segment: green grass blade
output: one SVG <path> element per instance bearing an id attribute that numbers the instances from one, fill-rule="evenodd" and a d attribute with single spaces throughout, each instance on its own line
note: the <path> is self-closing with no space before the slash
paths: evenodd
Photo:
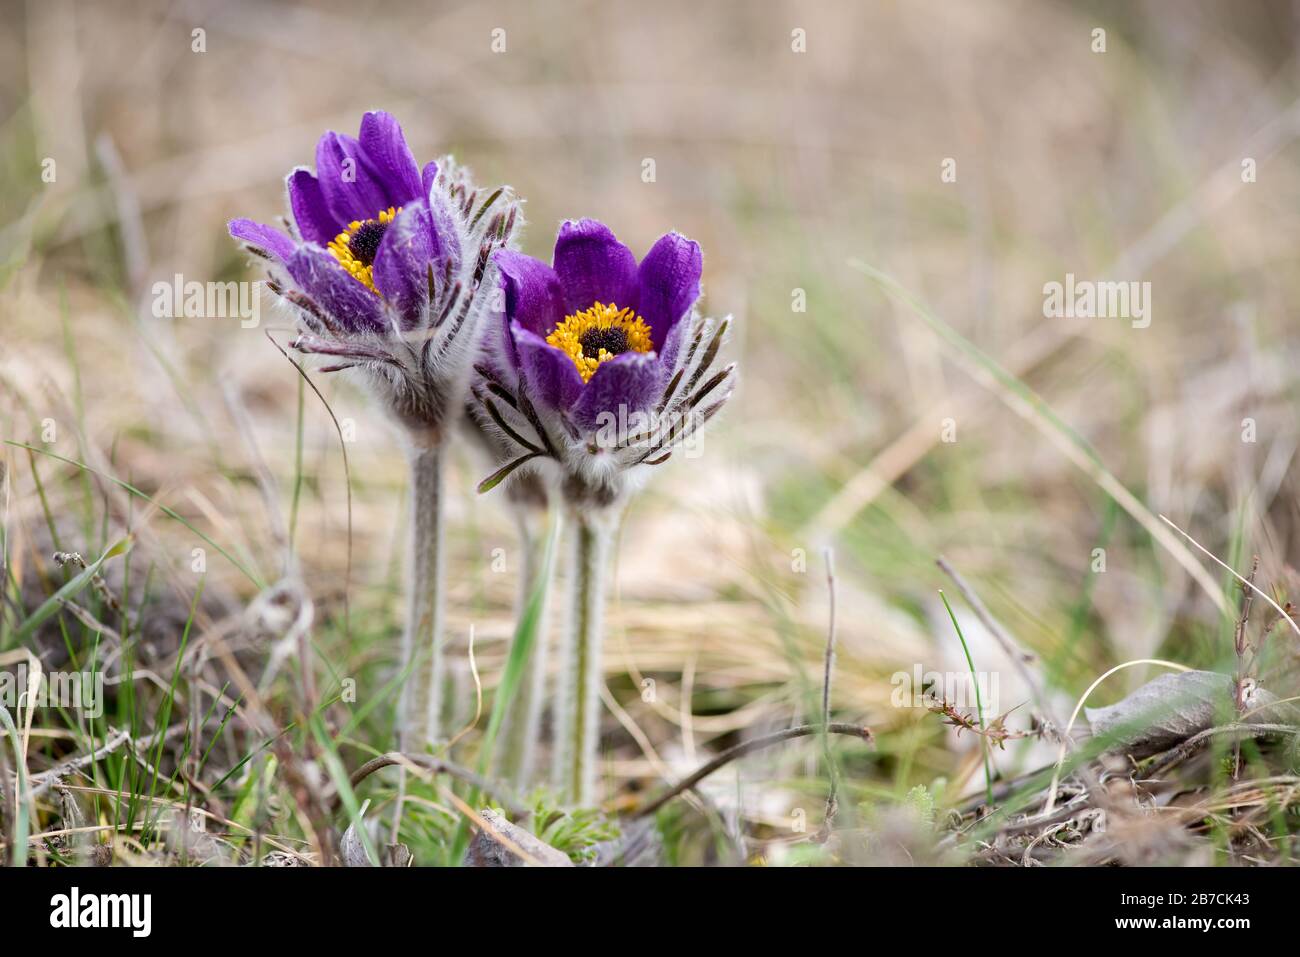
<path id="1" fill-rule="evenodd" d="M 554 558 L 561 523 L 557 515 L 552 518 L 537 580 L 512 637 L 511 646 L 494 699 L 491 713 L 479 755 L 479 773 L 485 774 L 491 765 L 497 737 L 511 704 L 515 698 L 529 659 L 540 635 L 547 588 L 551 583 Z"/>
<path id="2" fill-rule="evenodd" d="M 26 865 L 29 827 L 28 813 L 30 804 L 25 797 L 28 789 L 23 758 L 21 737 L 7 709 L 0 704 L 0 722 L 12 740 L 15 763 L 15 770 L 19 799 L 17 803 L 12 852 L 11 856 L 12 866 L 21 867 Z"/>
<path id="3" fill-rule="evenodd" d="M 939 594 L 954 626 L 965 656 L 975 693 L 978 717 L 981 729 L 986 728 L 979 683 L 971 655 L 960 626 L 944 592 L 940 589 Z M 981 736 L 981 741 L 986 779 L 986 791 L 987 801 L 990 806 L 994 804 L 992 788 L 992 775 L 987 738 Z"/>
<path id="4" fill-rule="evenodd" d="M 260 590 L 265 587 L 264 583 L 250 570 L 225 549 L 198 529 L 177 512 L 156 500 L 131 484 L 109 475 L 80 462 L 47 450 L 12 440 L 4 440 L 6 444 L 48 456 L 110 481 L 129 493 L 153 505 L 170 518 L 178 522 L 213 548 L 243 574 Z"/>
<path id="5" fill-rule="evenodd" d="M 32 636 L 43 623 L 58 612 L 64 600 L 70 600 L 91 583 L 94 577 L 107 560 L 126 553 L 131 547 L 132 537 L 128 535 L 109 547 L 100 558 L 88 566 L 76 576 L 66 583 L 40 605 L 35 612 L 19 625 L 15 632 L 15 641 L 20 644 Z"/>
<path id="6" fill-rule="evenodd" d="M 318 714 L 309 718 L 309 725 L 312 733 L 321 749 L 321 757 L 342 801 L 354 830 L 362 842 L 368 858 L 373 866 L 380 866 L 379 856 L 364 825 L 362 809 L 351 785 L 348 773 Z"/>
<path id="7" fill-rule="evenodd" d="M 176 661 L 168 691 L 162 702 L 161 708 L 156 721 L 157 744 L 153 757 L 152 776 L 149 787 L 148 798 L 149 805 L 146 811 L 146 820 L 148 822 L 156 792 L 160 765 L 176 691 L 180 678 L 181 671 L 192 625 L 203 590 L 204 580 L 200 578 L 183 631 L 176 657 Z"/>

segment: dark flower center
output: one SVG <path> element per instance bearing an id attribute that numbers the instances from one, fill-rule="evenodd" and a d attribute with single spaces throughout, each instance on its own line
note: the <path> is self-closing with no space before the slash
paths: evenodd
<path id="1" fill-rule="evenodd" d="M 602 349 L 611 355 L 620 355 L 629 349 L 628 335 L 624 329 L 616 326 L 601 327 L 593 326 L 582 333 L 579 340 L 584 355 L 590 358 L 598 358 Z"/>
<path id="2" fill-rule="evenodd" d="M 368 266 L 372 265 L 380 243 L 390 223 L 377 220 L 369 220 L 362 223 L 351 236 L 348 243 L 348 248 L 355 259 Z"/>
<path id="3" fill-rule="evenodd" d="M 547 344 L 558 349 L 571 359 L 584 382 L 588 382 L 602 363 L 613 360 L 617 356 L 631 352 L 642 354 L 653 352 L 651 332 L 643 319 L 631 308 L 596 302 L 590 308 L 567 316 L 546 338 Z"/>

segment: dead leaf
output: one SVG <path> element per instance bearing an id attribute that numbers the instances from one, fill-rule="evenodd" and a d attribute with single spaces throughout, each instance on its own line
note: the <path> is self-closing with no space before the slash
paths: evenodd
<path id="1" fill-rule="evenodd" d="M 1094 737 L 1113 738 L 1110 750 L 1142 758 L 1163 752 L 1202 731 L 1234 719 L 1234 679 L 1228 675 L 1205 671 L 1189 671 L 1162 675 L 1146 683 L 1114 705 L 1084 709 Z M 1273 723 L 1292 719 L 1279 713 L 1281 708 L 1267 707 L 1277 702 L 1276 696 L 1252 684 L 1248 689 L 1247 708 L 1262 708 L 1247 720 L 1251 723 Z"/>
<path id="2" fill-rule="evenodd" d="M 339 849 L 343 864 L 347 867 L 370 867 L 375 866 L 367 853 L 364 842 L 358 833 L 354 824 L 349 824 L 340 841 Z M 370 803 L 368 799 L 362 806 L 358 815 L 358 819 L 364 827 L 364 815 Z"/>

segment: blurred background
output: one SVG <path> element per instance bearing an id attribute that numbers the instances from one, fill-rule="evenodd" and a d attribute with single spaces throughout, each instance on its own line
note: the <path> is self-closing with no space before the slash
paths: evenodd
<path id="1" fill-rule="evenodd" d="M 156 319 L 153 283 L 259 278 L 224 226 L 234 216 L 271 221 L 285 211 L 283 179 L 328 128 L 353 133 L 367 108 L 394 112 L 420 162 L 451 151 L 485 184 L 510 183 L 527 200 L 524 251 L 547 260 L 561 218 L 600 217 L 640 256 L 661 233 L 676 228 L 704 246 L 705 311 L 736 316 L 730 356 L 741 364 L 740 390 L 695 457 L 659 468 L 627 513 L 606 647 L 605 798 L 615 807 L 751 734 L 808 719 L 816 706 L 829 611 L 825 548 L 834 550 L 838 635 L 833 711 L 876 731 L 876 747 L 837 742 L 849 804 L 886 807 L 919 785 L 956 797 L 981 790 L 980 749 L 924 709 L 892 707 L 895 671 L 966 669 L 937 589 L 948 588 L 978 668 L 1001 674 L 1001 711 L 1027 703 L 1028 692 L 935 561 L 944 555 L 1012 635 L 1036 653 L 1060 714 L 1108 667 L 1152 656 L 1200 667 L 1230 667 L 1236 595 L 1227 576 L 1158 518 L 1163 514 L 1243 574 L 1258 554 L 1260 583 L 1280 601 L 1295 590 L 1300 197 L 1300 5 L 1292 3 L 821 2 L 291 3 L 5 1 L 0 66 L 0 433 L 125 480 L 171 508 L 266 582 L 285 571 L 272 514 L 295 510 L 293 545 L 315 604 L 321 674 L 358 676 L 360 718 L 339 744 L 348 766 L 383 748 L 394 701 L 379 700 L 401 614 L 404 462 L 395 436 L 351 382 L 311 373 L 337 418 L 350 425 L 351 524 L 340 439 L 328 412 L 271 342 L 291 339 L 291 320 L 267 307 L 257 329 L 230 319 Z M 14 590 L 29 608 L 63 579 L 48 560 L 51 528 L 63 548 L 96 556 L 128 528 L 141 531 L 131 569 L 151 602 L 163 675 L 195 589 L 192 530 L 66 462 L 8 445 L 7 547 Z M 460 647 L 474 625 L 479 672 L 490 695 L 513 627 L 515 530 L 500 499 L 473 493 L 488 464 L 462 448 L 451 476 L 449 629 Z M 816 745 L 795 743 L 733 765 L 713 779 L 723 818 L 778 858 L 802 812 L 815 828 L 824 791 Z M 1151 283 L 1150 322 L 1044 317 L 1044 285 L 1067 276 Z M 236 619 L 257 593 L 245 575 L 209 547 L 200 632 Z M 994 757 L 1005 775 L 1046 762 L 1035 741 L 1014 741 Z M 1091 703 L 1111 701 L 1158 672 L 1134 667 L 1102 686 Z M 457 651 L 463 717 L 473 716 L 473 677 Z M 1281 635 L 1272 667 L 1289 675 L 1297 646 Z M 253 637 L 240 653 L 266 657 Z M 1007 721 L 1028 728 L 1028 706 Z"/>

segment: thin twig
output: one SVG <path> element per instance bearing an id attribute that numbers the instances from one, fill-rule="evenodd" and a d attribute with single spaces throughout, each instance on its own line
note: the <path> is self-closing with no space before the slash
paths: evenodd
<path id="1" fill-rule="evenodd" d="M 1166 517 L 1160 514 L 1162 520 L 1186 539 L 1195 547 L 1217 564 L 1232 575 L 1253 592 L 1261 597 L 1273 607 L 1298 635 L 1300 635 L 1300 625 L 1291 617 L 1290 613 L 1276 602 L 1273 598 L 1246 579 L 1212 553 Z"/>
<path id="2" fill-rule="evenodd" d="M 445 774 L 458 779 L 499 802 L 511 817 L 517 817 L 527 813 L 527 808 L 512 796 L 503 793 L 502 787 L 457 764 L 428 755 L 393 752 L 387 752 L 370 760 L 353 772 L 350 778 L 350 785 L 354 789 L 371 774 L 385 768 L 395 766 L 414 766 L 429 771 L 432 775 Z"/>
<path id="3" fill-rule="evenodd" d="M 131 742 L 130 734 L 124 730 L 119 730 L 107 738 L 99 748 L 89 753 L 67 761 L 54 768 L 31 776 L 29 783 L 31 797 L 38 797 L 51 787 L 70 774 L 100 760 L 114 751 L 123 744 Z"/>
<path id="4" fill-rule="evenodd" d="M 822 693 L 822 719 L 824 724 L 829 725 L 831 710 L 830 706 L 831 686 L 835 656 L 836 626 L 836 596 L 833 552 L 828 546 L 825 550 L 825 556 L 829 606 L 827 640 L 824 659 L 824 673 Z"/>
<path id="5" fill-rule="evenodd" d="M 1246 709 L 1246 685 L 1253 660 L 1248 663 L 1246 655 L 1248 648 L 1247 630 L 1254 594 L 1250 588 L 1243 588 L 1240 614 L 1237 621 L 1234 633 L 1234 649 L 1237 665 L 1233 691 L 1235 712 L 1240 716 Z M 1231 777 L 1235 782 L 1238 778 L 1241 770 L 1241 747 L 1240 740 L 1235 740 L 1233 746 Z M 1247 581 L 1253 586 L 1260 560 L 1256 554 L 1253 559 Z"/>
<path id="6" fill-rule="evenodd" d="M 1177 746 L 1164 753 L 1142 772 L 1143 779 L 1148 779 L 1168 769 L 1191 755 L 1209 738 L 1228 733 L 1249 733 L 1252 738 L 1267 734 L 1281 734 L 1300 735 L 1300 729 L 1286 724 L 1233 723 L 1207 729 L 1190 737 Z"/>
<path id="7" fill-rule="evenodd" d="M 1239 662 L 1239 669 L 1244 666 L 1244 658 L 1247 647 L 1247 628 L 1254 597 L 1253 586 L 1260 560 L 1258 556 L 1254 556 L 1250 572 L 1245 582 L 1251 587 L 1244 587 L 1241 608 L 1234 633 L 1234 649 Z"/>
<path id="8" fill-rule="evenodd" d="M 749 740 L 728 749 L 658 796 L 634 811 L 630 817 L 637 819 L 650 815 L 679 795 L 693 788 L 704 779 L 727 764 L 754 752 L 791 739 L 822 733 L 846 735 L 869 741 L 873 740 L 872 733 L 868 727 L 844 723 L 822 724 L 818 723 L 794 727 Z"/>
<path id="9" fill-rule="evenodd" d="M 833 550 L 828 546 L 824 551 L 829 604 L 827 641 L 825 650 L 821 716 L 823 728 L 829 728 L 831 711 L 831 688 L 835 657 L 836 627 L 836 595 Z M 823 840 L 829 837 L 838 808 L 838 777 L 830 746 L 829 734 L 822 733 L 822 742 L 829 787 L 821 829 L 819 833 Z"/>
<path id="10" fill-rule="evenodd" d="M 1005 653 L 1015 662 L 1030 686 L 1040 698 L 1038 683 L 1028 671 L 1027 664 L 1036 661 L 1036 656 L 1020 647 L 1005 631 L 992 615 L 979 597 L 964 579 L 942 555 L 936 561 L 937 566 L 952 579 L 962 595 L 980 620 L 1002 647 Z"/>

